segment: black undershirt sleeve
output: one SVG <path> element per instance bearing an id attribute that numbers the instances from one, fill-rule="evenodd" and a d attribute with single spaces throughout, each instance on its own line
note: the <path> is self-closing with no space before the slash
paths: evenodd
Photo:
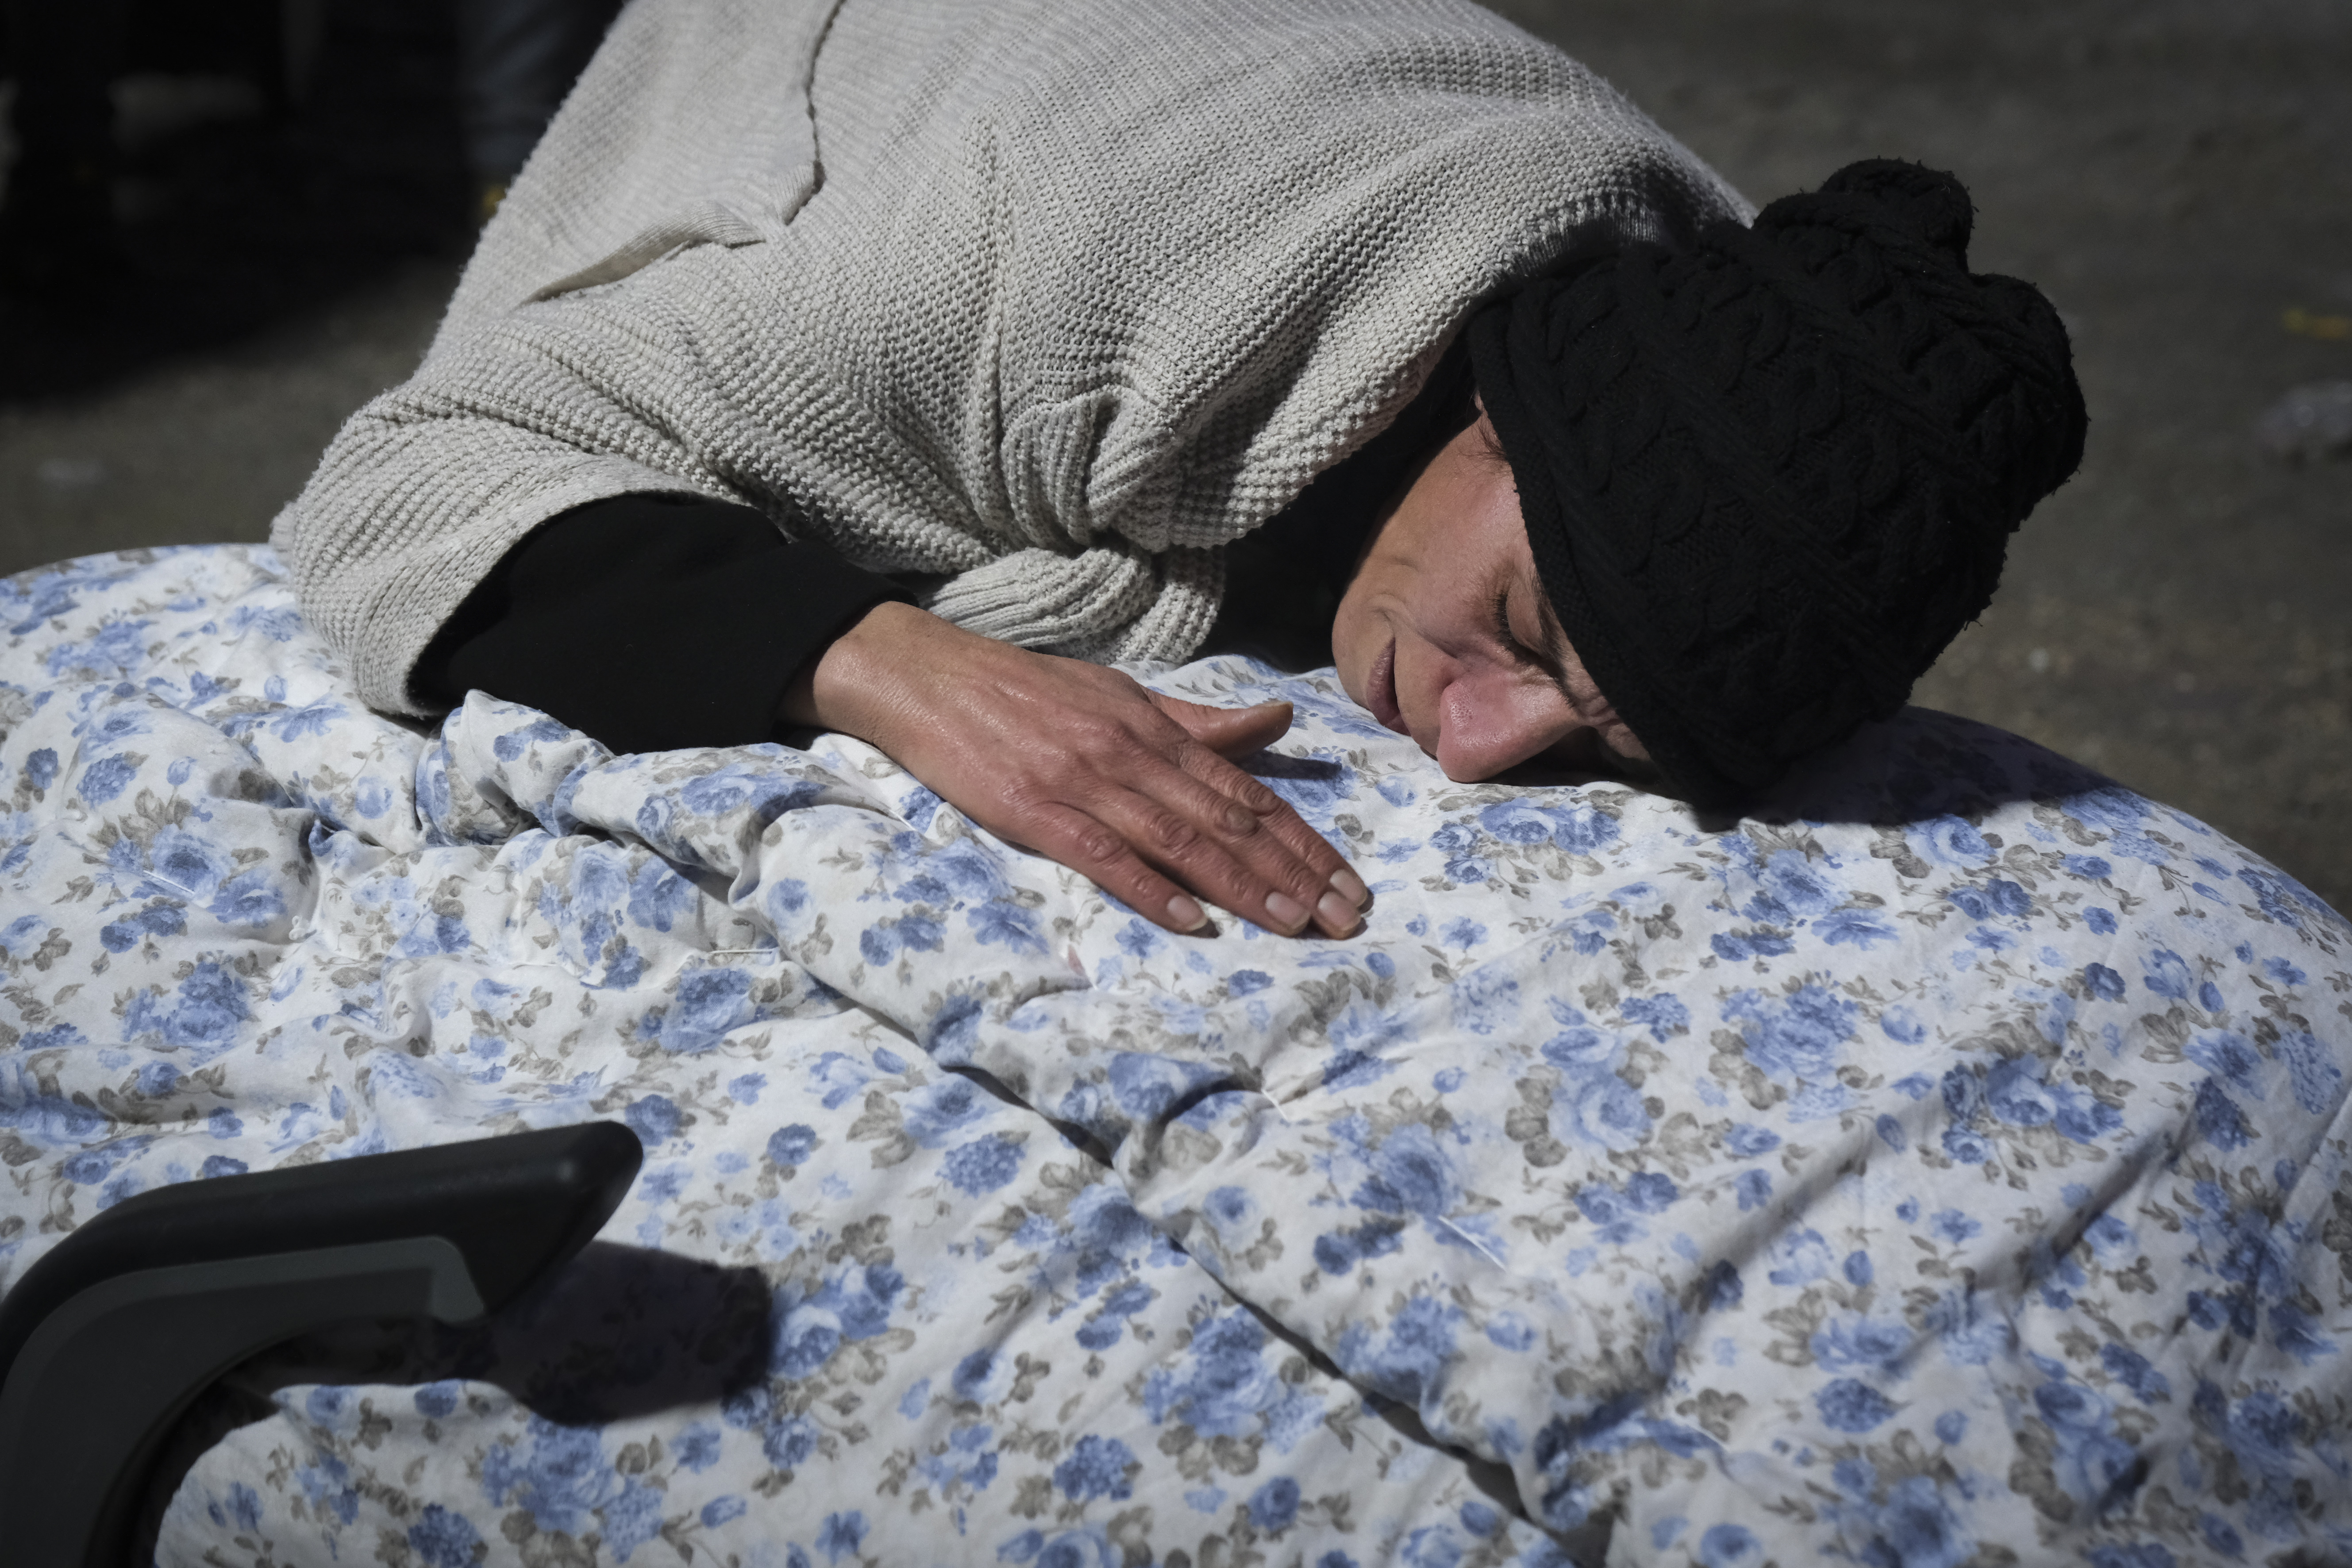
<path id="1" fill-rule="evenodd" d="M 875 603 L 913 596 L 887 577 L 856 567 L 821 542 L 790 542 L 756 509 L 695 497 L 633 495 L 590 503 L 545 522 L 509 551 L 434 637 L 412 674 L 412 689 L 425 700 L 454 706 L 472 689 L 539 709 L 623 752 L 752 743 L 775 738 L 781 699 L 800 669 Z"/>

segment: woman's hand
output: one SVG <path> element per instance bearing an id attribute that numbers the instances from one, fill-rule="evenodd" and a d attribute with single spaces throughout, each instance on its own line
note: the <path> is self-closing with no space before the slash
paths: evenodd
<path id="1" fill-rule="evenodd" d="M 1150 920 L 1180 933 L 1208 923 L 1195 893 L 1271 930 L 1297 935 L 1311 922 L 1331 937 L 1354 934 L 1370 895 L 1343 858 L 1274 793 L 1227 761 L 1270 744 L 1290 727 L 1288 703 L 1221 710 L 1160 695 L 1109 668 L 1026 650 L 963 630 L 925 611 L 897 602 L 877 605 L 802 674 L 782 705 L 786 721 L 853 733 L 881 748 L 938 795 L 992 832 L 1079 871 Z"/>

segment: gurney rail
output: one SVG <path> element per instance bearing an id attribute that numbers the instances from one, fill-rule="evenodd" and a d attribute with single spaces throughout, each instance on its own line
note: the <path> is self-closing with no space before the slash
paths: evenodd
<path id="1" fill-rule="evenodd" d="M 499 1310 L 580 1252 L 629 1191 L 644 1155 L 635 1133 L 617 1122 L 595 1123 L 176 1184 L 131 1197 L 85 1223 L 31 1267 L 0 1304 L 0 1529 L 17 1568 L 115 1568 L 124 1561 L 141 1490 L 159 1444 L 188 1404 L 220 1373 L 268 1346 L 340 1321 L 423 1316 L 460 1323 Z"/>

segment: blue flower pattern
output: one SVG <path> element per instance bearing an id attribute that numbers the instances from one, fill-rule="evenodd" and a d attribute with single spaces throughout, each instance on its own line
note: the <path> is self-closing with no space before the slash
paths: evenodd
<path id="1" fill-rule="evenodd" d="M 1613 784 L 1459 785 L 1349 706 L 1330 680 L 1218 658 L 1148 678 L 1195 701 L 1294 700 L 1300 726 L 1256 769 L 1376 880 L 1371 930 L 1354 942 L 1283 942 L 1223 912 L 1213 939 L 1171 940 L 1055 867 L 1004 847 L 856 740 L 618 758 L 545 716 L 476 694 L 433 733 L 370 713 L 299 617 L 271 552 L 231 546 L 93 557 L 0 583 L 0 1150 L 12 1172 L 0 1281 L 93 1212 L 162 1184 L 604 1116 L 638 1131 L 646 1170 L 602 1238 L 615 1258 L 682 1255 L 760 1279 L 767 1327 L 751 1382 L 720 1396 L 603 1418 L 553 1413 L 467 1376 L 297 1383 L 195 1463 L 163 1521 L 169 1560 L 275 1560 L 914 1562 L 1564 1563 L 1570 1543 L 1676 1567 L 1791 1562 L 2168 1563 L 2351 1550 L 2352 1156 L 2326 1136 L 2346 1103 L 2346 923 L 2286 877 L 2206 828 L 2009 736 L 1918 710 L 1869 733 L 1789 812 L 1706 829 L 1674 803 Z M 586 1346 L 626 1312 L 496 1331 Z"/>

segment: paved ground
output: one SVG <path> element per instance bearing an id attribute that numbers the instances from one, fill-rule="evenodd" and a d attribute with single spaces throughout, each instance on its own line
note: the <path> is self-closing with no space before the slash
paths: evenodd
<path id="1" fill-rule="evenodd" d="M 1758 200 L 1811 184 L 1852 157 L 1906 155 L 1960 173 L 1980 205 L 1976 265 L 2041 283 L 2068 318 L 2095 422 L 2084 471 L 2020 534 L 2000 600 L 1922 684 L 1918 700 L 2023 731 L 2210 821 L 2348 908 L 2352 903 L 2352 459 L 2291 465 L 2264 457 L 2251 434 L 2255 418 L 2294 387 L 2352 378 L 2352 8 L 2319 0 L 1503 0 L 1505 12 L 1590 61 Z M 121 543 L 258 538 L 344 413 L 414 363 L 462 258 L 464 192 L 446 108 L 446 46 L 430 10 L 381 0 L 339 0 L 307 115 L 283 135 L 248 116 L 235 89 L 147 81 L 125 103 L 134 154 L 121 194 L 139 278 L 98 311 L 0 304 L 0 571 Z"/>

